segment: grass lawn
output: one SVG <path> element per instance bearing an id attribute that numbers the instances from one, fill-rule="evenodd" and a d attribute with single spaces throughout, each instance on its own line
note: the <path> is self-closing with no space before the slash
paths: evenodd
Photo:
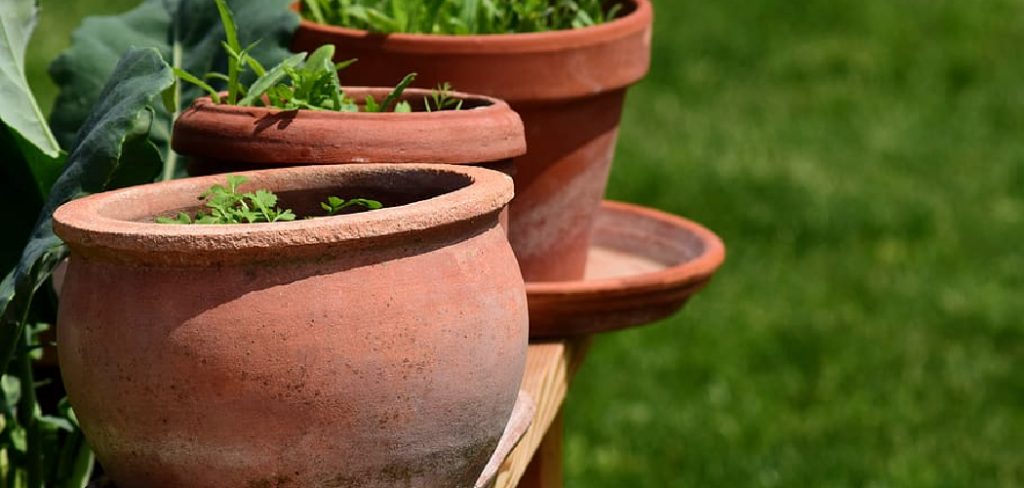
<path id="1" fill-rule="evenodd" d="M 718 0 L 656 0 L 657 22 L 651 75 L 631 93 L 609 195 L 689 216 L 718 232 L 729 246 L 729 260 L 714 283 L 677 317 L 653 326 L 599 338 L 573 389 L 567 409 L 567 487 L 931 487 L 1024 486 L 1024 210 L 1024 56 L 1024 4 L 1018 0 Z M 47 61 L 65 41 L 74 17 L 98 9 L 114 12 L 133 1 L 41 1 L 47 12 L 32 51 Z M 33 62 L 32 73 L 41 73 L 45 63 Z M 36 78 L 34 85 L 46 95 L 46 85 Z"/>

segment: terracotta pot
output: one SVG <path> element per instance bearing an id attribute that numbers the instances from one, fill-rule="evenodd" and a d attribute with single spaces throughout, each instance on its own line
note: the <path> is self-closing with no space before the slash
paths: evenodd
<path id="1" fill-rule="evenodd" d="M 310 51 L 324 44 L 336 45 L 338 59 L 359 58 L 359 62 L 343 71 L 344 83 L 374 85 L 393 84 L 408 72 L 418 72 L 417 86 L 431 87 L 449 81 L 458 89 L 505 99 L 524 119 L 529 154 L 516 160 L 516 200 L 511 204 L 511 240 L 527 281 L 575 280 L 583 276 L 594 213 L 598 210 L 606 186 L 626 89 L 645 75 L 649 66 L 653 11 L 649 0 L 627 0 L 623 16 L 613 22 L 583 29 L 536 33 L 463 36 L 408 34 L 384 35 L 302 21 L 291 46 L 294 51 Z"/>
<path id="2" fill-rule="evenodd" d="M 404 486 L 471 487 L 495 449 L 515 403 L 525 364 L 528 331 L 524 283 L 497 216 L 512 196 L 512 181 L 501 173 L 470 167 L 427 165 L 345 165 L 290 168 L 249 173 L 246 188 L 277 191 L 284 207 L 309 215 L 327 195 L 376 197 L 388 205 L 384 210 L 274 224 L 195 226 L 153 224 L 153 217 L 196 207 L 196 195 L 224 177 L 185 179 L 100 194 L 69 203 L 56 211 L 54 229 L 72 250 L 60 306 L 59 353 L 68 393 L 85 433 L 105 470 L 121 488 L 385 487 Z"/>
<path id="3" fill-rule="evenodd" d="M 199 98 L 176 120 L 172 141 L 175 150 L 192 158 L 191 174 L 205 174 L 280 166 L 353 163 L 424 163 L 473 164 L 503 169 L 511 159 L 526 153 L 523 124 L 518 115 L 502 100 L 454 92 L 453 97 L 463 100 L 463 110 L 454 111 L 399 113 L 349 113 L 305 110 L 285 111 L 260 107 L 244 107 L 214 104 L 209 97 Z M 345 88 L 346 94 L 360 103 L 370 94 L 380 102 L 390 90 L 385 88 Z M 409 89 L 402 98 L 417 106 L 431 91 Z"/>

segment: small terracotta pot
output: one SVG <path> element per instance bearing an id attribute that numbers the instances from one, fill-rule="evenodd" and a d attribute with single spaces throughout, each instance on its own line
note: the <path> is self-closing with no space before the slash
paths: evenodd
<path id="1" fill-rule="evenodd" d="M 463 101 L 463 109 L 456 111 L 397 113 L 353 113 L 305 110 L 284 111 L 265 107 L 244 107 L 214 104 L 209 97 L 199 98 L 176 120 L 172 141 L 175 150 L 192 158 L 191 174 L 201 174 L 294 165 L 360 163 L 422 163 L 473 164 L 503 169 L 503 163 L 527 152 L 523 124 L 518 115 L 502 100 L 454 92 L 453 96 Z M 385 88 L 346 88 L 345 93 L 360 103 L 370 94 L 380 102 L 390 90 Z M 429 94 L 429 90 L 409 89 L 401 97 L 418 107 Z"/>
<path id="2" fill-rule="evenodd" d="M 360 58 L 343 72 L 345 83 L 369 85 L 393 84 L 408 72 L 418 72 L 417 86 L 432 87 L 447 81 L 458 89 L 504 99 L 521 115 L 525 124 L 529 154 L 516 160 L 516 198 L 511 207 L 511 241 L 527 281 L 562 281 L 583 277 L 593 219 L 603 198 L 612 159 L 626 89 L 645 75 L 649 66 L 653 11 L 649 0 L 625 0 L 624 16 L 612 22 L 582 29 L 536 33 L 463 36 L 408 34 L 383 35 L 303 21 L 293 39 L 292 50 L 309 52 L 324 44 L 336 45 L 338 59 Z"/>
<path id="3" fill-rule="evenodd" d="M 348 486 L 371 487 L 418 486 L 471 487 L 495 449 L 515 403 L 525 364 L 528 331 L 525 286 L 497 215 L 512 197 L 512 181 L 502 173 L 471 167 L 430 165 L 312 166 L 252 172 L 243 190 L 263 188 L 279 193 L 282 206 L 309 215 L 326 196 L 378 198 L 388 208 L 365 213 L 270 224 L 228 225 L 172 225 L 151 223 L 154 217 L 197 207 L 196 195 L 224 177 L 192 178 L 126 189 L 76 200 L 56 210 L 54 229 L 72 250 L 60 305 L 59 354 L 67 391 L 87 437 L 107 473 L 122 488 L 222 488 Z"/>

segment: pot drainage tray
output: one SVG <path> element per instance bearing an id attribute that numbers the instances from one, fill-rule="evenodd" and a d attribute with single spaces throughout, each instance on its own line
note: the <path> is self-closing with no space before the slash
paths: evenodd
<path id="1" fill-rule="evenodd" d="M 724 260 L 725 250 L 723 243 L 715 234 L 698 224 L 678 216 L 631 204 L 605 201 L 596 217 L 585 278 L 578 281 L 554 282 L 535 282 L 527 284 L 530 314 L 530 339 L 555 338 L 616 330 L 643 325 L 670 316 L 679 310 L 689 298 L 705 285 Z"/>

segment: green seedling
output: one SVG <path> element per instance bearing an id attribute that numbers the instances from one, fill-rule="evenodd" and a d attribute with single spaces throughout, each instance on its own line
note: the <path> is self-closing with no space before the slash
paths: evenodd
<path id="1" fill-rule="evenodd" d="M 404 78 L 384 99 L 379 105 L 372 95 L 368 95 L 364 102 L 364 108 L 366 112 L 386 112 L 391 105 L 394 104 L 394 112 L 403 113 L 407 113 L 412 111 L 411 105 L 406 101 L 399 101 L 399 99 L 407 88 L 415 81 L 416 73 L 411 73 Z"/>
<path id="2" fill-rule="evenodd" d="M 364 199 L 359 198 L 347 200 L 331 196 L 327 201 L 320 204 L 323 209 L 330 215 L 335 215 L 346 208 L 355 207 L 362 207 L 371 210 L 379 209 L 383 207 L 382 203 L 376 200 Z"/>
<path id="3" fill-rule="evenodd" d="M 193 216 L 183 212 L 172 218 L 158 217 L 155 222 L 166 224 L 232 224 L 293 221 L 297 216 L 290 210 L 277 207 L 278 196 L 273 193 L 265 190 L 242 193 L 238 188 L 249 180 L 245 176 L 227 176 L 227 186 L 214 185 L 198 198 L 205 202 L 206 211 L 200 210 Z"/>
<path id="4" fill-rule="evenodd" d="M 360 112 L 360 106 L 343 92 L 338 73 L 356 61 L 355 59 L 339 63 L 333 61 L 335 50 L 333 45 L 322 46 L 311 54 L 299 53 L 285 59 L 277 65 L 267 69 L 249 54 L 256 43 L 243 48 L 238 39 L 234 17 L 225 0 L 215 0 L 226 35 L 226 40 L 222 43 L 228 59 L 228 73 L 208 73 L 201 78 L 181 69 L 175 68 L 174 73 L 180 80 L 197 86 L 209 94 L 214 103 L 244 106 L 265 106 L 286 110 L 326 110 L 344 112 Z M 404 77 L 380 104 L 370 96 L 365 102 L 363 110 L 367 112 L 412 112 L 412 107 L 408 102 L 399 100 L 402 94 L 416 78 L 416 73 Z M 222 96 L 207 80 L 216 80 L 226 83 L 227 97 Z M 241 80 L 250 69 L 257 79 L 247 87 Z"/>
<path id="5" fill-rule="evenodd" d="M 305 17 L 315 22 L 386 33 L 396 32 L 455 35 L 536 32 L 579 28 L 600 24 L 616 18 L 623 6 L 616 1 L 610 5 L 602 0 L 303 0 L 301 11 Z"/>
<path id="6" fill-rule="evenodd" d="M 450 110 L 461 110 L 463 102 L 463 100 L 452 97 L 452 86 L 447 82 L 438 86 L 437 89 L 433 90 L 430 97 L 424 97 L 424 107 L 427 112 Z"/>
<path id="7" fill-rule="evenodd" d="M 283 222 L 296 220 L 296 215 L 289 209 L 282 209 L 277 206 L 278 198 L 276 194 L 266 190 L 260 190 L 242 193 L 239 188 L 249 180 L 243 176 L 229 175 L 227 179 L 227 185 L 214 185 L 200 196 L 199 200 L 204 201 L 206 209 L 198 211 L 194 216 L 185 212 L 179 212 L 175 217 L 156 217 L 155 222 L 163 224 L 242 224 Z M 358 198 L 346 200 L 336 197 L 329 197 L 327 201 L 321 202 L 320 206 L 330 215 L 335 215 L 346 208 L 360 207 L 372 210 L 383 208 L 383 204 L 375 200 Z"/>

